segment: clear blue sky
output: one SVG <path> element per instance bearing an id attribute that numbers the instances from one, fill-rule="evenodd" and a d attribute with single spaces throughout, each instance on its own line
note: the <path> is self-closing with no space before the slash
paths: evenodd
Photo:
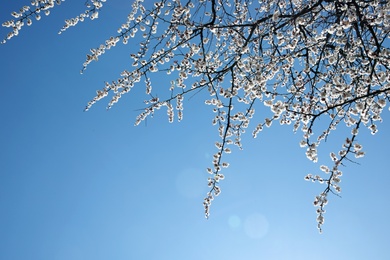
<path id="1" fill-rule="evenodd" d="M 318 234 L 312 200 L 323 189 L 318 185 L 306 182 L 302 178 L 309 172 L 316 173 L 320 164 L 329 162 L 329 149 L 338 150 L 345 135 L 335 132 L 328 144 L 324 147 L 318 164 L 310 163 L 305 156 L 305 150 L 299 147 L 300 134 L 294 135 L 291 128 L 274 125 L 254 139 L 244 137 L 244 151 L 235 151 L 228 157 L 231 167 L 225 172 L 226 178 L 221 184 L 222 194 L 213 203 L 209 221 L 204 218 L 202 201 L 207 189 L 207 174 L 205 169 L 211 165 L 211 156 L 215 151 L 214 142 L 219 140 L 217 130 L 211 125 L 212 111 L 204 103 L 204 97 L 202 93 L 184 102 L 184 122 L 169 124 L 164 110 L 136 128 L 133 124 L 145 97 L 142 84 L 109 111 L 105 111 L 106 101 L 102 101 L 87 112 L 83 112 L 85 105 L 105 82 L 116 79 L 122 70 L 130 67 L 129 55 L 131 47 L 119 45 L 90 66 L 83 75 L 79 74 L 86 53 L 112 35 L 126 18 L 131 1 L 109 1 L 96 21 L 87 21 L 61 35 L 56 35 L 66 19 L 83 11 L 83 1 L 68 1 L 53 10 L 51 15 L 22 30 L 19 36 L 0 46 L 0 106 L 0 259 L 8 260 L 149 259 L 249 259 L 310 259 L 323 260 L 368 259 L 383 260 L 390 259 L 389 219 L 390 209 L 388 154 L 390 121 L 387 108 L 375 137 L 363 130 L 359 139 L 366 152 L 366 157 L 358 161 L 361 165 L 349 164 L 343 170 L 341 199 L 332 195 L 327 209 L 323 235 Z M 0 4 L 1 22 L 9 19 L 11 11 L 18 10 L 25 1 L 2 0 Z M 9 30 L 1 27 L 0 35 L 5 36 Z M 163 92 L 168 87 L 161 84 Z"/>

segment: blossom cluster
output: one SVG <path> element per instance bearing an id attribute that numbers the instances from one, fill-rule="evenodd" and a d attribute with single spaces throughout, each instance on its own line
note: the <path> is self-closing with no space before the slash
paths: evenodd
<path id="1" fill-rule="evenodd" d="M 183 1 L 175 0 L 162 0 L 150 5 L 144 5 L 142 0 L 135 0 L 127 17 L 116 33 L 87 54 L 82 71 L 109 49 L 120 43 L 127 44 L 130 40 L 139 45 L 138 51 L 130 53 L 132 69 L 123 71 L 118 79 L 106 84 L 86 106 L 86 111 L 98 101 L 106 97 L 110 99 L 106 107 L 110 108 L 135 86 L 144 84 L 147 97 L 145 109 L 136 118 L 135 126 L 163 107 L 167 108 L 168 122 L 174 122 L 176 110 L 178 122 L 183 119 L 183 96 L 202 91 L 207 92 L 206 105 L 210 106 L 214 116 L 211 123 L 217 128 L 219 139 L 215 144 L 217 150 L 207 171 L 213 176 L 208 178 L 209 191 L 204 200 L 205 215 L 209 218 L 211 202 L 221 193 L 220 181 L 224 179 L 223 168 L 230 166 L 223 158 L 232 151 L 231 145 L 242 148 L 242 137 L 252 121 L 256 121 L 252 133 L 255 138 L 266 127 L 271 127 L 276 124 L 291 125 L 294 132 L 301 131 L 302 137 L 299 146 L 306 148 L 306 157 L 313 162 L 319 162 L 318 151 L 334 130 L 344 127 L 352 129 L 339 151 L 330 154 L 330 166 L 320 165 L 321 174 L 307 175 L 305 179 L 324 185 L 324 190 L 317 195 L 314 203 L 317 208 L 317 223 L 320 231 L 324 222 L 324 215 L 329 193 L 337 194 L 341 191 L 340 184 L 342 173 L 339 169 L 347 162 L 365 155 L 361 144 L 356 141 L 361 129 L 368 129 L 373 135 L 378 132 L 378 123 L 382 121 L 381 115 L 390 100 L 390 2 L 374 0 L 317 1 L 311 0 L 260 0 L 256 1 L 242 0 Z M 172 79 L 167 88 L 168 98 L 162 98 L 153 85 L 156 73 L 167 73 Z M 87 16 L 87 12 L 66 23 L 65 29 L 76 24 Z M 91 16 L 101 8 L 102 1 L 91 1 L 95 3 L 88 12 Z M 255 113 L 265 106 L 269 113 Z"/>
<path id="2" fill-rule="evenodd" d="M 64 0 L 32 0 L 29 7 L 29 5 L 24 6 L 18 11 L 13 11 L 11 14 L 14 19 L 9 20 L 2 23 L 2 26 L 5 27 L 12 28 L 12 31 L 8 33 L 5 39 L 3 39 L 1 43 L 3 44 L 14 37 L 19 35 L 19 31 L 23 28 L 24 25 L 31 26 L 34 20 L 40 21 L 41 17 L 41 13 L 44 13 L 47 17 L 50 13 L 50 9 L 54 8 L 55 4 L 60 5 Z"/>
<path id="3" fill-rule="evenodd" d="M 65 20 L 65 25 L 60 29 L 61 30 L 57 33 L 60 34 L 64 32 L 69 28 L 73 26 L 75 26 L 80 22 L 84 22 L 85 19 L 89 17 L 92 20 L 97 19 L 99 14 L 99 10 L 103 7 L 103 3 L 107 1 L 105 0 L 89 0 L 87 1 L 86 1 L 85 5 L 87 9 L 82 13 L 75 17 Z"/>
<path id="4" fill-rule="evenodd" d="M 328 192 L 340 193 L 341 189 L 339 185 L 341 173 L 339 169 L 343 161 L 348 161 L 351 153 L 358 159 L 365 154 L 356 142 L 359 127 L 366 126 L 373 135 L 378 131 L 376 121 L 382 120 L 380 115 L 387 104 L 390 89 L 389 58 L 388 40 L 390 5 L 373 1 L 370 5 L 359 1 L 346 1 L 339 6 L 332 2 L 295 1 L 260 1 L 253 3 L 243 1 L 201 1 L 195 4 L 190 1 L 185 5 L 178 1 L 166 1 L 156 2 L 153 9 L 148 10 L 140 1 L 135 1 L 127 22 L 122 25 L 114 39 L 122 39 L 123 44 L 141 32 L 140 50 L 130 55 L 133 61 L 134 70 L 127 73 L 106 89 L 107 93 L 114 88 L 129 90 L 144 77 L 146 84 L 146 93 L 152 96 L 147 107 L 136 120 L 136 125 L 162 107 L 167 107 L 169 121 L 173 122 L 174 116 L 172 102 L 176 101 L 178 120 L 182 119 L 182 97 L 190 92 L 207 89 L 211 97 L 204 102 L 211 106 L 215 116 L 211 123 L 217 126 L 221 141 L 216 143 L 217 152 L 213 156 L 212 167 L 207 169 L 214 177 L 209 179 L 210 190 L 204 200 L 206 218 L 210 213 L 210 206 L 215 196 L 220 193 L 221 170 L 229 164 L 222 161 L 223 155 L 231 152 L 229 145 L 234 144 L 241 148 L 241 136 L 245 131 L 254 115 L 256 107 L 262 104 L 270 109 L 271 116 L 266 116 L 252 131 L 254 138 L 265 128 L 277 122 L 283 125 L 292 125 L 294 132 L 301 130 L 303 138 L 299 145 L 306 148 L 306 156 L 310 160 L 317 163 L 320 144 L 341 124 L 352 128 L 348 143 L 337 154 L 331 153 L 332 168 L 325 171 L 330 177 L 310 176 L 306 178 L 326 185 L 325 190 L 319 194 L 316 205 L 320 205 L 317 221 L 320 229 L 324 221 L 324 209 Z M 152 89 L 152 73 L 163 72 L 176 78 L 169 87 L 171 97 L 164 100 L 155 100 Z M 317 120 L 328 117 L 329 125 L 317 135 Z M 97 59 L 96 54 L 103 54 L 107 44 L 92 51 L 92 56 L 87 56 L 87 62 Z M 188 88 L 186 83 L 190 78 L 193 83 Z"/>

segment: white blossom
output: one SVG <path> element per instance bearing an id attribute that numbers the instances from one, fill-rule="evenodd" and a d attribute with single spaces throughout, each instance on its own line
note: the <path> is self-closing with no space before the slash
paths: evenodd
<path id="1" fill-rule="evenodd" d="M 331 132 L 344 127 L 350 128 L 339 151 L 330 153 L 331 166 L 321 165 L 320 170 L 324 176 L 317 174 L 306 175 L 304 179 L 324 185 L 324 189 L 313 202 L 316 207 L 318 227 L 321 231 L 329 192 L 340 192 L 341 172 L 339 168 L 350 159 L 352 153 L 357 158 L 364 156 L 360 142 L 360 132 L 368 130 L 373 135 L 377 132 L 382 118 L 381 114 L 388 104 L 390 96 L 390 50 L 388 45 L 390 22 L 390 7 L 387 2 L 355 0 L 353 5 L 348 1 L 323 1 L 317 4 L 301 0 L 263 1 L 157 1 L 153 4 L 144 4 L 144 0 L 133 0 L 127 16 L 110 37 L 89 51 L 82 66 L 82 72 L 102 55 L 120 43 L 126 44 L 136 42 L 138 49 L 130 54 L 130 71 L 123 71 L 118 79 L 106 84 L 88 103 L 85 110 L 89 110 L 95 103 L 105 98 L 109 99 L 107 108 L 110 108 L 135 87 L 144 86 L 147 98 L 143 98 L 146 106 L 136 118 L 135 125 L 152 116 L 163 107 L 167 108 L 168 122 L 174 122 L 176 112 L 178 121 L 183 120 L 184 96 L 190 97 L 199 92 L 207 93 L 205 104 L 210 106 L 213 115 L 211 121 L 216 127 L 218 135 L 211 167 L 207 168 L 209 192 L 203 202 L 206 219 L 210 214 L 212 200 L 222 192 L 218 183 L 226 177 L 220 171 L 229 166 L 224 157 L 231 153 L 230 145 L 235 145 L 241 150 L 243 146 L 242 136 L 251 128 L 253 137 L 259 137 L 264 127 L 274 127 L 277 122 L 283 125 L 290 125 L 295 133 L 301 132 L 299 145 L 305 148 L 306 157 L 313 162 L 318 162 L 322 142 L 332 137 Z M 54 7 L 60 4 L 60 0 L 32 0 L 31 4 L 11 13 L 11 19 L 1 24 L 9 30 L 2 43 L 6 42 L 19 34 L 24 25 L 31 26 L 33 19 L 40 20 L 42 13 L 49 15 Z M 87 20 L 96 20 L 106 0 L 86 0 L 85 11 L 71 18 L 66 19 L 60 33 Z M 171 84 L 153 87 L 158 82 L 158 74 L 171 77 Z M 255 125 L 250 124 L 253 118 L 257 121 Z"/>

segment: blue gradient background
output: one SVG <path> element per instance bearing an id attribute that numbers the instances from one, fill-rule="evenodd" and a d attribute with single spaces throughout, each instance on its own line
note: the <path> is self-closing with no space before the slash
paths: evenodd
<path id="1" fill-rule="evenodd" d="M 83 1 L 66 1 L 48 16 L 21 31 L 20 35 L 0 47 L 1 66 L 0 75 L 0 259 L 74 260 L 83 259 L 294 259 L 338 260 L 351 259 L 390 259 L 389 244 L 389 169 L 387 163 L 388 157 L 390 118 L 386 107 L 377 135 L 372 137 L 367 129 L 362 130 L 359 139 L 367 156 L 358 161 L 361 165 L 349 163 L 343 170 L 341 199 L 332 195 L 325 216 L 324 234 L 319 235 L 316 226 L 316 213 L 311 201 L 324 188 L 302 180 L 308 172 L 319 173 L 319 165 L 329 163 L 329 151 L 339 149 L 349 129 L 339 129 L 320 150 L 319 163 L 313 164 L 306 159 L 305 150 L 299 147 L 300 133 L 294 135 L 291 128 L 274 125 L 252 140 L 249 132 L 243 139 L 244 151 L 234 150 L 227 158 L 231 166 L 225 171 L 226 179 L 221 183 L 222 193 L 212 204 L 210 220 L 204 218 L 202 201 L 207 191 L 207 174 L 205 169 L 210 166 L 218 137 L 217 129 L 210 124 L 213 114 L 210 107 L 204 106 L 205 92 L 184 100 L 184 120 L 180 123 L 169 124 L 164 109 L 137 127 L 132 126 L 146 97 L 142 83 L 110 110 L 104 111 L 108 100 L 101 101 L 88 112 L 83 112 L 85 105 L 107 81 L 116 80 L 123 69 L 131 68 L 129 54 L 136 44 L 120 45 L 109 51 L 80 75 L 79 71 L 90 48 L 95 47 L 115 33 L 117 29 L 125 20 L 132 1 L 108 1 L 96 21 L 87 21 L 61 35 L 56 35 L 64 20 L 83 11 Z M 1 22 L 10 19 L 10 13 L 29 1 L 2 0 L 0 4 Z M 154 91 L 164 94 L 169 85 L 163 85 L 171 79 L 162 75 L 154 85 Z M 6 36 L 8 28 L 0 28 L 0 35 Z M 258 113 L 266 112 L 266 108 L 259 108 Z"/>

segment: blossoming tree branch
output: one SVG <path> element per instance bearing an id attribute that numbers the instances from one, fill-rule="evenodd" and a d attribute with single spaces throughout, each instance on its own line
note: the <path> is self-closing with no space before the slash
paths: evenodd
<path id="1" fill-rule="evenodd" d="M 383 0 L 183 0 L 163 0 L 152 4 L 139 0 L 134 0 L 127 17 L 112 36 L 95 48 L 91 49 L 83 65 L 82 72 L 108 50 L 118 44 L 139 43 L 139 50 L 130 54 L 132 66 L 121 72 L 118 79 L 106 84 L 86 106 L 85 110 L 89 110 L 98 100 L 107 99 L 109 109 L 135 87 L 144 86 L 148 99 L 144 110 L 136 119 L 135 126 L 162 108 L 166 108 L 169 122 L 182 120 L 184 97 L 200 91 L 209 92 L 209 97 L 205 102 L 215 114 L 212 124 L 216 126 L 219 136 L 211 165 L 207 170 L 210 175 L 208 179 L 209 190 L 203 202 L 206 217 L 209 217 L 211 203 L 221 192 L 220 183 L 225 177 L 222 170 L 230 165 L 223 159 L 225 154 L 230 153 L 232 146 L 242 147 L 241 138 L 251 123 L 252 137 L 257 137 L 264 127 L 269 127 L 273 124 L 291 125 L 293 132 L 302 132 L 300 146 L 306 148 L 306 157 L 313 162 L 318 162 L 317 149 L 340 124 L 351 129 L 344 142 L 330 154 L 331 165 L 320 165 L 319 174 L 308 174 L 304 179 L 323 184 L 321 190 L 314 200 L 317 213 L 318 228 L 321 232 L 329 194 L 340 194 L 341 166 L 364 155 L 361 144 L 356 141 L 361 128 L 368 128 L 373 135 L 378 131 L 377 124 L 389 100 L 390 88 L 390 53 L 389 49 L 390 15 L 390 2 Z M 12 13 L 13 18 L 1 24 L 11 29 L 2 44 L 18 35 L 25 25 L 30 25 L 66 0 L 32 0 L 30 4 Z M 66 21 L 58 33 L 63 33 L 71 27 L 88 19 L 96 19 L 107 0 L 86 0 L 84 12 Z M 169 74 L 172 80 L 166 88 L 169 98 L 159 100 L 153 88 L 153 75 L 157 73 Z M 256 108 L 264 105 L 270 109 L 272 116 L 264 117 L 259 121 L 252 123 Z M 321 117 L 328 123 L 322 129 L 317 125 Z"/>

